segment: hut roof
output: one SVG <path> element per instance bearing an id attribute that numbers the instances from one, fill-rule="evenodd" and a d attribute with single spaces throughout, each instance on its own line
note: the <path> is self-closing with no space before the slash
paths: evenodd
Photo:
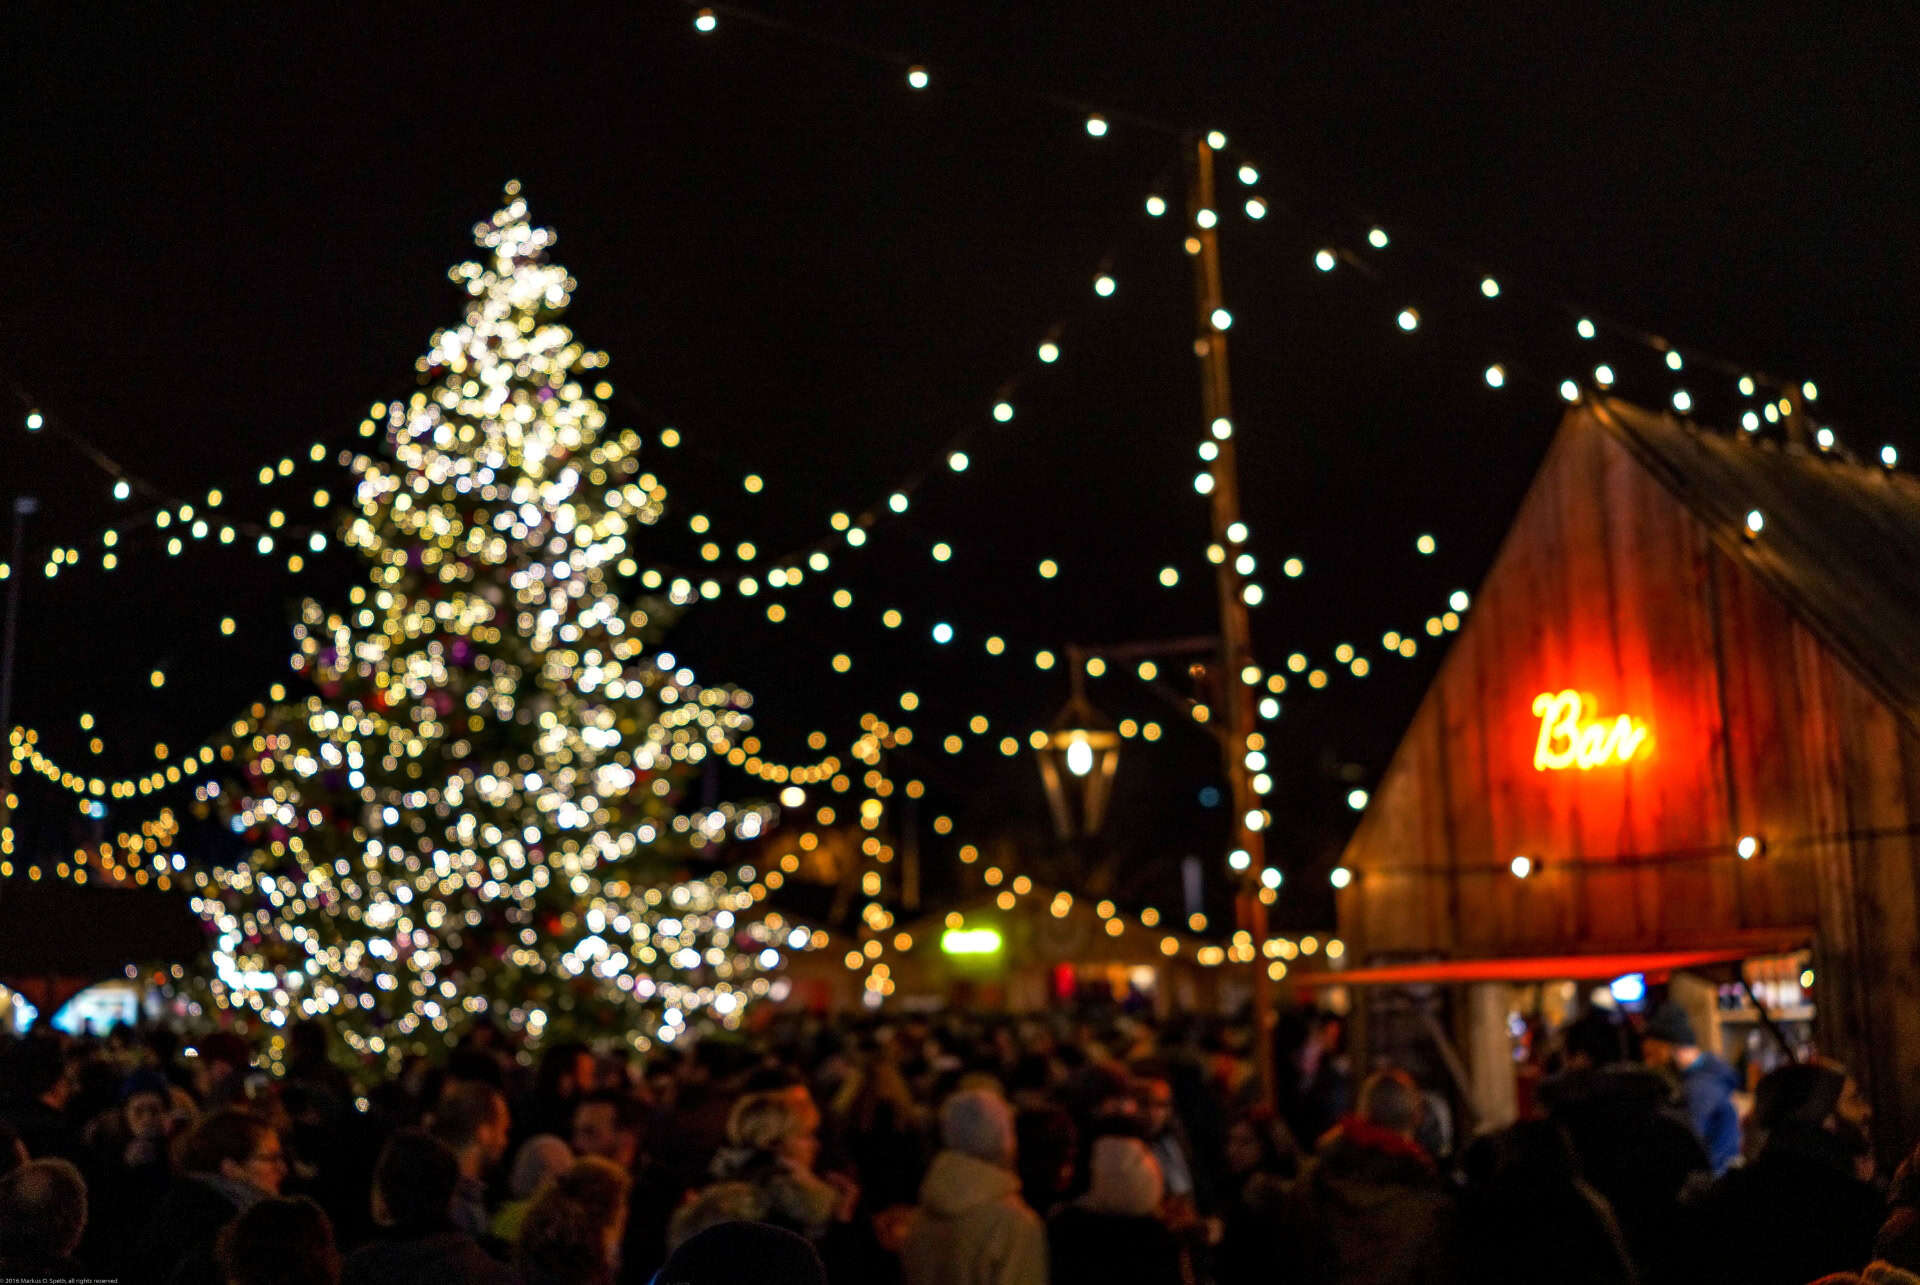
<path id="1" fill-rule="evenodd" d="M 1920 478 L 1856 460 L 1840 449 L 1828 451 L 1710 431 L 1612 399 L 1573 408 L 1568 418 L 1589 417 L 1617 440 L 1713 533 L 1717 543 L 1762 582 L 1907 725 L 1920 733 Z M 1763 527 L 1755 538 L 1746 537 L 1747 514 L 1758 511 Z"/>

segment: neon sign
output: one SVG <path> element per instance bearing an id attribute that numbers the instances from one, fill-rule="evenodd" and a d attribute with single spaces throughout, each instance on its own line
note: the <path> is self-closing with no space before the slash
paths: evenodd
<path id="1" fill-rule="evenodd" d="M 1624 714 L 1612 719 L 1589 719 L 1591 700 L 1570 689 L 1538 694 L 1532 703 L 1532 713 L 1541 720 L 1533 760 L 1536 771 L 1563 770 L 1574 766 L 1582 770 L 1630 762 L 1645 748 L 1650 732 L 1644 724 Z"/>
<path id="2" fill-rule="evenodd" d="M 951 955 L 973 956 L 994 954 L 1001 950 L 1003 943 L 1002 935 L 995 928 L 983 927 L 972 929 L 958 928 L 945 930 L 941 939 L 941 947 L 944 953 Z"/>

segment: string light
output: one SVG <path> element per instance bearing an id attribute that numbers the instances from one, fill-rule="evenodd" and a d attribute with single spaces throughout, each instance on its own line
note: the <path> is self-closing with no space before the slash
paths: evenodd
<path id="1" fill-rule="evenodd" d="M 1088 116 L 1085 123 L 1085 129 L 1088 135 L 1097 138 L 1106 136 L 1108 129 L 1108 122 L 1104 116 L 1094 112 Z"/>
<path id="2" fill-rule="evenodd" d="M 909 68 L 906 79 L 909 86 L 915 90 L 923 90 L 927 88 L 930 82 L 930 77 L 925 67 L 917 64 Z"/>
<path id="3" fill-rule="evenodd" d="M 704 34 L 713 32 L 717 26 L 717 18 L 713 10 L 709 8 L 701 8 L 696 13 L 693 24 L 696 30 Z"/>

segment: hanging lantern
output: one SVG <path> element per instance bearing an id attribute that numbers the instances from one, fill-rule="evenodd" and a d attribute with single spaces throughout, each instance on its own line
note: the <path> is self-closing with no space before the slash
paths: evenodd
<path id="1" fill-rule="evenodd" d="M 1069 701 L 1056 717 L 1037 753 L 1043 782 L 1058 835 L 1064 841 L 1094 836 L 1103 825 L 1118 762 L 1120 739 L 1110 720 L 1090 703 L 1084 692 L 1084 659 L 1078 649 L 1069 649 L 1072 689 Z"/>

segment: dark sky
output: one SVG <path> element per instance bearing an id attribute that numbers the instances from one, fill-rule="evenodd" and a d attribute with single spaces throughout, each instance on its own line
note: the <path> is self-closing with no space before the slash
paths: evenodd
<path id="1" fill-rule="evenodd" d="M 975 712 L 1024 734 L 1064 700 L 1064 681 L 1031 666 L 1037 647 L 1183 636 L 1212 627 L 1205 503 L 1190 489 L 1200 425 L 1189 282 L 1176 219 L 1149 220 L 1141 203 L 1157 182 L 1178 207 L 1178 143 L 1124 114 L 1222 130 L 1261 167 L 1268 219 L 1228 216 L 1224 247 L 1246 507 L 1269 596 L 1254 625 L 1267 662 L 1413 628 L 1479 579 L 1559 416 L 1551 384 L 1611 361 L 1629 395 L 1659 405 L 1682 386 L 1723 426 L 1739 411 L 1731 380 L 1691 356 L 1706 352 L 1821 385 L 1820 411 L 1861 454 L 1890 441 L 1920 460 L 1906 400 L 1920 272 L 1911 240 L 1920 136 L 1911 34 L 1895 18 L 1769 5 L 1622 6 L 1108 3 L 902 5 L 769 1 L 760 12 L 929 65 L 934 87 L 912 94 L 899 67 L 732 17 L 697 37 L 684 6 L 334 6 L 324 16 L 228 6 L 9 6 L 0 20 L 0 175 L 11 272 L 0 302 L 0 374 L 143 478 L 187 498 L 221 485 L 261 514 L 275 501 L 247 480 L 260 463 L 346 437 L 370 403 L 411 391 L 413 357 L 461 305 L 445 278 L 507 179 L 518 177 L 580 284 L 570 322 L 611 357 L 621 422 L 682 430 L 686 446 L 652 457 L 673 492 L 663 550 L 689 557 L 688 513 L 772 552 L 824 536 L 828 511 L 868 507 L 965 429 L 981 430 L 966 477 L 936 476 L 908 513 L 793 597 L 789 622 L 768 627 L 759 600 L 694 611 L 673 644 L 705 679 L 749 686 L 772 752 L 799 760 L 816 726 L 844 745 L 867 709 L 896 718 L 902 689 L 923 697 L 911 770 L 974 832 L 1038 809 L 1033 769 L 976 744 L 952 759 L 936 743 Z M 284 672 L 290 604 L 351 581 L 346 561 L 294 578 L 234 550 L 159 557 L 152 534 L 127 537 L 119 571 L 97 570 L 98 530 L 143 506 L 114 504 L 106 476 L 10 410 L 0 445 L 0 491 L 41 495 L 28 565 L 16 718 L 42 728 L 56 756 L 109 773 L 143 769 L 156 739 L 193 744 Z M 1441 648 L 1315 692 L 1291 691 L 1275 733 L 1281 864 L 1308 875 L 1327 866 L 1348 824 L 1347 775 L 1370 784 L 1407 721 Z M 1197 852 L 1217 871 L 1225 818 L 1198 801 L 1218 772 L 1208 740 L 1180 728 L 1124 760 L 1114 843 L 1142 872 L 1144 895 L 1171 899 L 1173 857 Z M 1679 376 L 1624 339 L 1576 340 L 1572 318 L 1587 312 L 1669 337 L 1690 359 Z M 1107 677 L 1093 695 L 1109 714 L 1178 722 L 1132 679 Z M 82 544 L 91 566 L 48 583 L 37 570 L 51 541 Z M 1047 94 L 1103 107 L 1116 123 L 1099 141 Z M 1015 423 L 994 432 L 987 412 L 1007 376 L 1023 378 Z M 1369 270 L 1313 271 L 1314 249 L 1354 250 Z M 1033 345 L 1063 319 L 1065 358 L 1042 372 Z M 1323 919 L 1318 878 L 1303 878 L 1289 917 Z M 1480 373 L 1494 360 L 1535 378 L 1492 392 Z M 1120 291 L 1098 301 L 1090 279 L 1109 250 Z M 87 756 L 79 711 L 95 713 L 108 750 Z M 823 590 L 844 582 L 858 600 L 836 613 Z M 1392 321 L 1411 304 L 1425 323 L 1409 338 Z M 1394 238 L 1384 253 L 1364 245 L 1376 219 Z M 998 662 L 980 648 L 989 632 L 1012 643 Z M 942 619 L 958 631 L 944 649 L 926 631 Z"/>

